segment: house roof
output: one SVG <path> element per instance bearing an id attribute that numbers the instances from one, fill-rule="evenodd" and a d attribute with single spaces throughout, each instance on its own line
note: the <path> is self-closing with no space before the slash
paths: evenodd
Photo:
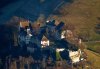
<path id="1" fill-rule="evenodd" d="M 48 39 L 44 36 L 43 35 L 42 41 L 48 41 Z"/>
<path id="2" fill-rule="evenodd" d="M 20 25 L 24 28 L 27 26 L 29 26 L 29 22 L 27 21 L 22 21 L 21 20 Z"/>

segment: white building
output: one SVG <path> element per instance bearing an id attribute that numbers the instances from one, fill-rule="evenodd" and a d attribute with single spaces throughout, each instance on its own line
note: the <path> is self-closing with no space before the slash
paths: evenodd
<path id="1" fill-rule="evenodd" d="M 56 52 L 60 52 L 65 50 L 65 48 L 58 48 L 57 47 Z"/>
<path id="2" fill-rule="evenodd" d="M 27 26 L 29 26 L 29 21 L 20 21 L 20 25 L 19 23 L 20 27 L 25 28 Z"/>
<path id="3" fill-rule="evenodd" d="M 73 37 L 73 34 L 71 30 L 63 30 L 61 34 L 61 39 Z"/>
<path id="4" fill-rule="evenodd" d="M 80 38 L 78 42 L 80 45 L 82 42 L 82 40 Z"/>
<path id="5" fill-rule="evenodd" d="M 67 39 L 68 38 L 73 36 L 73 34 L 71 30 L 66 30 Z"/>
<path id="6" fill-rule="evenodd" d="M 66 31 L 64 31 L 66 30 L 62 31 L 61 35 L 61 39 L 67 38 L 66 37 Z"/>
<path id="7" fill-rule="evenodd" d="M 69 57 L 71 58 L 72 62 L 72 63 L 76 63 L 80 61 L 81 54 L 81 50 L 80 49 L 77 51 L 70 51 L 69 49 Z"/>

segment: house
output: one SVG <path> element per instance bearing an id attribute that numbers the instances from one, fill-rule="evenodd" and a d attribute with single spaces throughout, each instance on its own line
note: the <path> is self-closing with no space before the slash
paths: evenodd
<path id="1" fill-rule="evenodd" d="M 43 45 L 41 47 L 43 48 L 50 45 L 50 42 L 44 35 L 41 41 L 41 45 Z"/>
<path id="2" fill-rule="evenodd" d="M 61 39 L 67 38 L 66 37 L 66 31 L 65 30 L 61 32 Z"/>
<path id="3" fill-rule="evenodd" d="M 47 32 L 46 36 L 50 39 L 48 40 L 60 40 L 61 39 L 60 36 L 61 38 L 59 31 L 59 26 L 56 26 L 55 24 L 55 20 L 51 21 L 47 21 L 46 26 L 47 26 L 46 29 L 46 34 Z"/>
<path id="4" fill-rule="evenodd" d="M 78 42 L 80 44 L 82 44 L 82 39 L 79 39 Z"/>
<path id="5" fill-rule="evenodd" d="M 71 30 L 66 30 L 67 39 L 68 38 L 73 37 L 73 34 Z"/>
<path id="6" fill-rule="evenodd" d="M 81 50 L 79 48 L 78 51 L 71 51 L 70 49 L 69 54 L 70 59 L 71 57 L 72 63 L 76 63 L 80 61 L 81 54 Z"/>
<path id="7" fill-rule="evenodd" d="M 61 33 L 61 39 L 73 37 L 73 34 L 71 30 L 63 30 Z"/>
<path id="8" fill-rule="evenodd" d="M 21 21 L 20 23 L 20 27 L 25 28 L 27 26 L 29 26 L 29 21 Z"/>
<path id="9" fill-rule="evenodd" d="M 57 47 L 56 52 L 60 52 L 65 50 L 65 48 L 58 48 Z"/>
<path id="10" fill-rule="evenodd" d="M 58 61 L 62 60 L 62 58 L 60 54 L 60 52 L 64 51 L 66 49 L 62 48 L 56 48 L 56 60 Z"/>

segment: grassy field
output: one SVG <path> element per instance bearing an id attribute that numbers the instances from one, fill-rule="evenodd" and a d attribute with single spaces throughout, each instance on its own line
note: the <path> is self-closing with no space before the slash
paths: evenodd
<path id="1" fill-rule="evenodd" d="M 66 23 L 68 26 L 69 24 L 75 26 L 75 30 L 74 28 L 75 34 L 82 36 L 84 36 L 86 39 L 96 41 L 94 40 L 100 41 L 100 35 L 95 32 L 95 28 L 98 23 L 100 23 L 100 19 L 97 18 L 100 17 L 100 0 L 73 0 L 73 3 L 67 4 L 65 4 L 57 11 L 56 12 L 60 11 L 59 12 L 56 16 L 56 14 L 52 15 L 52 18 L 58 21 L 58 22 L 62 21 Z M 86 68 L 89 69 L 100 69 L 100 42 L 87 42 L 89 43 L 85 43 L 87 47 L 87 49 L 88 49 L 90 50 L 85 50 L 85 52 L 86 52 L 88 56 L 88 60 L 91 68 Z"/>
<path id="2" fill-rule="evenodd" d="M 94 52 L 89 50 L 85 50 L 86 54 L 87 52 L 88 59 L 87 60 L 89 61 L 90 67 L 93 67 L 90 69 L 100 69 L 100 54 Z"/>
<path id="3" fill-rule="evenodd" d="M 54 15 L 53 16 L 54 19 L 58 20 L 58 23 L 60 21 L 64 21 L 67 25 L 70 24 L 74 25 L 75 26 L 75 30 L 73 30 L 77 33 L 76 34 L 83 36 L 85 36 L 86 35 L 89 40 L 100 40 L 100 35 L 95 33 L 95 27 L 98 22 L 100 22 L 100 20 L 96 19 L 99 17 L 100 17 L 100 8 L 99 10 L 100 4 L 100 0 L 73 0 L 73 3 L 68 4 L 64 4 L 59 10 L 60 14 Z"/>
<path id="4" fill-rule="evenodd" d="M 100 42 L 86 42 L 85 44 L 87 45 L 87 49 L 91 50 L 92 51 L 96 52 L 100 54 Z"/>

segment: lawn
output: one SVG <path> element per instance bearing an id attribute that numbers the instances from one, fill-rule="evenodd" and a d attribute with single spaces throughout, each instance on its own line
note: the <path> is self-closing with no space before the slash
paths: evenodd
<path id="1" fill-rule="evenodd" d="M 92 67 L 92 69 L 100 69 L 100 54 L 94 52 L 89 50 L 85 50 L 85 51 L 87 54 L 88 58 L 87 59 L 90 63 L 90 67 Z"/>
<path id="2" fill-rule="evenodd" d="M 87 49 L 88 49 L 92 51 L 96 52 L 100 54 L 100 42 L 87 42 L 85 43 L 87 47 Z"/>

